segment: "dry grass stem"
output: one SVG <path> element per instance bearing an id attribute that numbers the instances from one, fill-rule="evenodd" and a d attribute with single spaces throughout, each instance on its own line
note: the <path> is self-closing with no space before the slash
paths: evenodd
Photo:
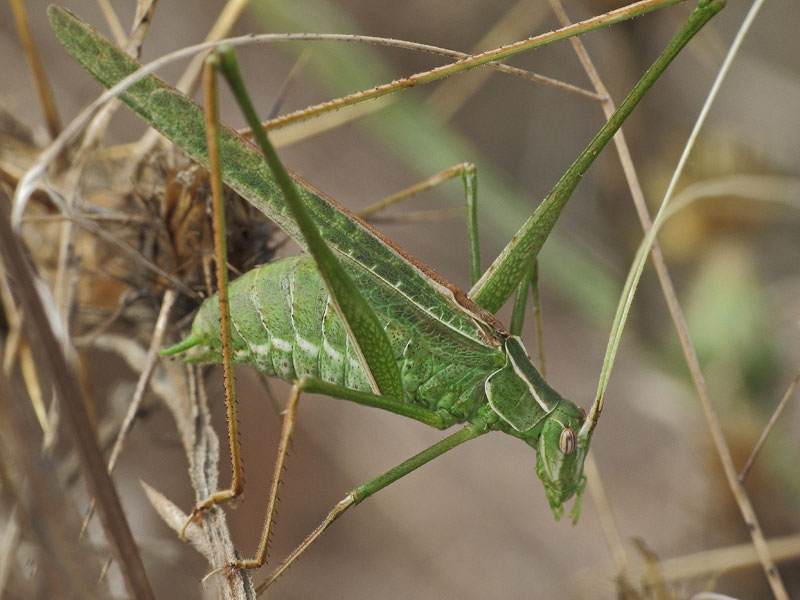
<path id="1" fill-rule="evenodd" d="M 727 547 L 713 549 L 672 558 L 659 559 L 658 565 L 661 581 L 668 583 L 676 583 L 704 578 L 716 573 L 727 572 L 750 568 L 760 565 L 761 560 L 752 543 L 748 542 Z M 800 554 L 800 533 L 767 540 L 770 556 L 779 562 L 795 561 Z M 605 598 L 609 587 L 604 587 L 600 582 L 607 581 L 607 571 L 598 567 L 594 567 L 580 572 L 577 577 L 581 580 L 581 588 L 585 593 L 585 598 Z M 640 582 L 648 579 L 648 571 L 652 566 L 644 565 L 632 565 L 626 574 L 629 582 Z"/>
<path id="2" fill-rule="evenodd" d="M 11 0 L 10 4 L 13 12 L 19 36 L 29 63 L 30 68 L 43 112 L 47 129 L 51 137 L 57 137 L 61 129 L 61 123 L 51 87 L 30 30 L 27 14 L 23 0 Z"/>
<path id="3" fill-rule="evenodd" d="M 737 479 L 730 453 L 711 401 L 709 391 L 706 385 L 671 278 L 659 246 L 653 237 L 650 243 L 650 250 L 664 296 L 704 410 L 726 477 L 752 537 L 753 542 L 776 598 L 780 600 L 788 600 L 788 594 L 768 550 L 757 516 L 745 491 Z M 646 208 L 644 197 L 623 133 L 621 129 L 615 136 L 615 143 L 644 232 L 647 237 L 653 225 Z M 608 97 L 603 106 L 607 118 L 613 113 L 614 105 L 580 39 L 570 39 L 597 92 Z M 739 44 L 734 42 L 722 67 L 714 88 L 710 92 L 684 154 L 687 154 L 715 96 L 715 92 L 729 65 L 738 50 Z M 737 41 L 742 39 L 763 2 L 756 0 L 738 33 Z M 565 26 L 570 23 L 559 0 L 550 0 L 559 18 Z M 662 206 L 666 205 L 667 199 L 681 173 L 683 162 L 675 170 L 673 181 Z"/>
<path id="4" fill-rule="evenodd" d="M 790 384 L 781 400 L 768 421 L 737 479 L 743 484 L 753 465 L 767 438 L 777 422 L 791 397 L 800 382 L 800 371 L 798 371 Z"/>
<path id="5" fill-rule="evenodd" d="M 163 345 L 169 321 L 170 312 L 177 298 L 176 292 L 172 290 L 166 290 L 161 308 L 152 335 L 151 343 L 146 356 L 144 365 L 138 370 L 140 374 L 129 406 L 118 432 L 108 462 L 108 471 L 112 474 L 124 446 L 125 440 L 133 427 L 137 414 L 141 408 L 145 393 L 148 388 L 159 358 L 158 351 Z M 81 535 L 86 531 L 94 511 L 94 501 L 92 500 L 88 509 L 81 528 Z"/>
<path id="6" fill-rule="evenodd" d="M 52 329 L 54 316 L 45 312 L 39 291 L 30 272 L 8 218 L 8 207 L 4 198 L 0 205 L 0 245 L 6 269 L 13 276 L 21 299 L 26 308 L 26 330 L 39 365 L 49 375 L 63 408 L 62 413 L 71 430 L 73 442 L 78 450 L 84 476 L 93 496 L 97 501 L 109 544 L 120 565 L 129 592 L 135 597 L 144 599 L 154 597 L 138 551 L 115 488 L 107 471 L 92 429 L 77 376 L 62 350 L 68 343 L 64 331 L 56 332 Z"/>

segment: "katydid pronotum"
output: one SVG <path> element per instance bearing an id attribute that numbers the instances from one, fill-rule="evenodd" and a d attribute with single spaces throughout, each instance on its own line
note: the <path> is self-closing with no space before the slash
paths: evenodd
<path id="1" fill-rule="evenodd" d="M 252 110 L 245 109 L 269 166 L 252 146 L 227 128 L 219 132 L 221 178 L 276 222 L 314 257 L 291 258 L 250 272 L 231 285 L 231 346 L 234 360 L 294 382 L 276 473 L 280 473 L 300 391 L 318 392 L 400 414 L 441 429 L 464 422 L 464 428 L 348 494 L 309 537 L 276 569 L 271 582 L 345 510 L 457 445 L 491 431 L 501 431 L 523 440 L 537 450 L 536 470 L 556 518 L 561 517 L 564 502 L 577 495 L 572 515 L 577 520 L 584 483 L 583 464 L 603 402 L 599 398 L 586 415 L 548 386 L 530 362 L 520 339 L 492 317 L 532 271 L 537 254 L 580 178 L 656 79 L 693 35 L 721 8 L 725 2 L 703 0 L 677 35 L 489 269 L 466 294 L 413 259 L 387 239 L 302 182 L 292 182 L 275 155 Z M 119 96 L 131 107 L 201 164 L 210 164 L 203 117 L 195 104 L 151 75 Z M 138 66 L 61 9 L 53 9 L 50 17 L 63 44 L 103 85 L 112 86 Z M 218 323 L 219 303 L 213 298 L 201 308 L 189 338 L 167 351 L 173 354 L 192 349 L 191 361 L 218 362 L 223 346 Z M 257 558 L 232 564 L 231 568 L 254 567 L 264 564 L 277 487 L 275 482 Z M 202 510 L 241 492 L 240 481 L 199 506 Z M 238 101 L 250 103 L 230 63 L 223 71 L 232 79 Z M 241 466 L 234 452 L 234 476 L 241 478 Z"/>

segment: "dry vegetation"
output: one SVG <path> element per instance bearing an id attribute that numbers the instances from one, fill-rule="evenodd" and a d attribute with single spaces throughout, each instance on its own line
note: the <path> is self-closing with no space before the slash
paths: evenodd
<path id="1" fill-rule="evenodd" d="M 269 592 L 286 597 L 462 597 L 689 598 L 705 589 L 741 598 L 800 596 L 800 472 L 797 468 L 800 409 L 790 387 L 800 365 L 800 171 L 797 5 L 768 2 L 754 23 L 677 185 L 675 203 L 688 202 L 662 230 L 659 240 L 711 401 L 739 473 L 783 396 L 788 401 L 737 497 L 731 492 L 652 263 L 647 267 L 623 340 L 593 447 L 607 505 L 587 498 L 579 525 L 553 522 L 526 446 L 494 435 L 467 444 L 382 492 L 341 519 Z M 208 285 L 207 176 L 170 147 L 157 147 L 140 160 L 133 145 L 146 129 L 123 108 L 99 128 L 85 153 L 75 144 L 60 156 L 26 211 L 20 235 L 28 266 L 50 287 L 56 304 L 45 307 L 69 325 L 68 375 L 59 375 L 49 357 L 57 347 L 26 326 L 36 312 L 8 254 L 0 262 L 0 351 L 0 593 L 4 598 L 125 596 L 117 564 L 103 583 L 96 582 L 111 552 L 97 518 L 79 541 L 80 522 L 89 504 L 82 466 L 88 451 L 71 433 L 73 414 L 53 397 L 61 378 L 80 386 L 79 401 L 107 461 L 119 428 L 133 426 L 112 479 L 156 597 L 244 596 L 250 581 L 198 580 L 236 548 L 249 556 L 257 542 L 279 431 L 286 386 L 272 384 L 273 404 L 256 374 L 243 368 L 239 373 L 247 493 L 234 511 L 218 512 L 204 532 L 189 530 L 192 546 L 179 542 L 173 529 L 198 497 L 215 488 L 217 433 L 223 435 L 222 387 L 216 368 L 201 373 L 158 359 L 146 388 L 134 390 L 156 348 L 177 338 Z M 323 117 L 304 125 L 275 132 L 286 164 L 351 209 L 357 209 L 463 160 L 477 163 L 484 268 L 604 121 L 599 101 L 494 71 L 478 70 L 337 113 L 340 124 Z M 642 233 L 618 156 L 610 146 L 580 185 L 543 254 L 540 275 L 548 381 L 585 408 L 593 398 L 617 299 Z M 347 491 L 430 444 L 442 434 L 397 417 L 321 398 L 302 401 L 271 557 L 283 558 Z M 232 32 L 330 31 L 379 35 L 474 53 L 559 26 L 547 2 L 403 3 L 292 1 L 258 2 L 237 21 Z M 645 201 L 656 210 L 696 116 L 748 7 L 733 1 L 680 55 L 624 127 Z M 311 51 L 282 104 L 283 113 L 436 66 L 444 59 L 415 52 L 338 44 L 294 43 L 245 49 L 245 71 L 263 114 L 274 104 L 298 56 Z M 17 181 L 60 126 L 56 118 L 45 120 L 9 4 L 0 8 L 0 55 L 5 56 L 0 98 L 0 211 L 7 214 Z M 583 41 L 613 99 L 619 101 L 693 8 L 687 2 L 587 36 Z M 48 28 L 44 3 L 28 2 L 28 21 L 63 123 L 99 94 L 101 88 L 63 51 Z M 379 224 L 388 235 L 460 286 L 469 284 L 463 219 Z M 208 1 L 159 5 L 148 28 L 138 29 L 146 61 L 204 38 L 221 7 Z M 235 271 L 294 250 L 258 215 L 232 196 L 231 261 Z M 512 65 L 593 89 L 571 45 L 565 42 L 511 59 Z M 461 188 L 453 182 L 392 210 L 396 216 L 460 203 Z M 74 0 L 68 8 L 112 37 L 120 35 L 91 0 Z M 605 0 L 574 0 L 565 8 L 576 21 L 618 6 Z M 758 558 L 741 510 L 750 502 L 768 543 Z M 767 553 L 779 564 L 770 589 L 762 563 Z M 228 482 L 228 460 L 223 439 L 220 480 Z M 134 19 L 129 6 L 117 2 L 124 27 Z M 161 75 L 174 82 L 181 73 L 173 67 Z M 132 397 L 142 402 L 126 422 Z M 224 120 L 241 124 L 231 106 Z M 171 315 L 162 320 L 166 289 Z M 523 337 L 535 339 L 531 321 Z"/>

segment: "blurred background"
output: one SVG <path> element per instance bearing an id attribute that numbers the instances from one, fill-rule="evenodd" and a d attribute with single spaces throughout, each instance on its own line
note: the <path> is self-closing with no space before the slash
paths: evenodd
<path id="1" fill-rule="evenodd" d="M 587 493 L 579 525 L 554 521 L 534 472 L 535 454 L 515 439 L 493 434 L 459 447 L 344 515 L 268 592 L 271 597 L 438 598 L 488 597 L 647 598 L 654 591 L 641 588 L 642 545 L 664 560 L 749 542 L 749 535 L 727 486 L 652 266 L 647 267 L 624 335 L 593 446 L 608 501 L 629 561 L 632 590 L 621 592 L 595 504 Z M 675 215 L 659 237 L 715 406 L 739 469 L 800 366 L 800 171 L 800 68 L 795 3 L 766 3 L 734 64 L 677 188 L 685 197 L 701 196 Z M 276 136 L 285 165 L 349 208 L 356 210 L 455 164 L 468 160 L 477 164 L 482 258 L 485 269 L 604 122 L 601 105 L 589 98 L 480 68 L 448 80 L 405 91 L 357 119 L 304 141 L 290 141 L 291 128 Z M 595 392 L 618 295 L 642 234 L 616 153 L 610 146 L 583 179 L 541 255 L 540 278 L 548 382 L 587 410 Z M 270 557 L 283 558 L 348 491 L 440 439 L 443 434 L 402 418 L 324 398 L 306 398 L 301 405 Z M 369 34 L 476 52 L 559 27 L 547 3 L 530 1 L 377 3 L 363 0 L 252 1 L 234 33 L 306 31 Z M 209 566 L 157 518 L 138 482 L 146 481 L 188 512 L 194 502 L 184 455 L 171 416 L 153 400 L 135 427 L 114 477 L 158 597 L 214 597 L 216 589 L 199 584 Z M 733 2 L 691 42 L 623 127 L 648 201 L 654 213 L 715 74 L 749 6 Z M 299 55 L 309 53 L 280 110 L 289 111 L 434 67 L 444 59 L 404 50 L 317 42 L 250 47 L 240 51 L 245 75 L 262 114 L 269 112 Z M 245 556 L 256 548 L 281 423 L 254 371 L 238 370 L 247 492 L 235 510 L 227 510 L 234 542 Z M 797 468 L 800 407 L 790 401 L 745 484 L 768 539 L 796 534 L 800 525 L 800 473 Z M 685 3 L 582 37 L 601 76 L 618 104 L 687 17 L 694 4 Z M 427 222 L 377 224 L 387 235 L 446 277 L 469 288 L 464 217 Z M 45 2 L 30 1 L 27 14 L 65 123 L 102 89 L 65 53 L 48 27 Z M 199 0 L 160 4 L 144 44 L 143 61 L 204 39 L 223 3 Z M 0 6 L 0 55 L 4 56 L 0 105 L 44 140 L 41 114 L 7 3 Z M 689 562 L 710 565 L 699 575 L 670 585 L 670 597 L 689 598 L 712 576 L 720 577 L 716 589 L 737 597 L 768 597 L 769 588 L 759 563 L 736 569 L 705 556 Z M 111 355 L 93 350 L 85 356 L 100 420 L 120 414 L 137 376 Z M 568 41 L 512 58 L 508 63 L 584 87 L 591 87 Z M 458 179 L 392 209 L 393 213 L 462 205 L 463 190 Z M 7 598 L 17 597 L 43 567 L 41 554 L 30 548 L 13 555 Z M 133 142 L 146 130 L 140 120 L 121 109 L 105 137 L 108 144 Z M 224 435 L 223 387 L 216 368 L 205 378 L 220 437 Z M 618 2 L 583 0 L 564 4 L 575 22 L 620 6 Z M 109 35 L 102 13 L 91 0 L 72 0 L 64 6 Z M 63 481 L 65 510 L 83 512 L 86 498 L 80 478 Z M 791 560 L 778 565 L 791 595 L 800 595 L 797 538 Z M 225 98 L 224 119 L 236 127 L 244 122 Z M 532 356 L 537 345 L 531 318 L 523 335 Z M 115 2 L 126 29 L 132 17 L 131 3 Z M 172 66 L 160 75 L 174 83 L 184 66 Z M 271 391 L 283 404 L 288 387 L 276 381 Z M 222 452 L 221 481 L 229 481 L 228 457 Z M 0 519 L 9 518 L 9 498 L 4 496 Z"/>

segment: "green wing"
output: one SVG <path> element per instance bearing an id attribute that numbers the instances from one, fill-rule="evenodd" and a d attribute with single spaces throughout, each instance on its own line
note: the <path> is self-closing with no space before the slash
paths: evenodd
<path id="1" fill-rule="evenodd" d="M 410 257 L 371 227 L 325 196 L 293 175 L 301 197 L 328 244 L 344 262 L 353 264 L 394 289 L 420 312 L 453 330 L 457 335 L 478 344 L 498 348 L 502 344 L 498 330 L 502 328 L 487 314 L 483 314 L 462 292 Z M 179 146 L 198 163 L 208 166 L 203 113 L 193 101 L 157 77 L 149 75 L 120 95 L 120 99 L 156 129 Z M 220 135 L 222 177 L 225 183 L 241 195 L 272 220 L 303 247 L 304 242 L 270 170 L 254 146 L 231 129 L 223 126 Z M 139 63 L 128 56 L 88 25 L 64 9 L 52 6 L 48 10 L 52 27 L 65 49 L 94 77 L 106 87 L 111 87 L 140 67 Z"/>

